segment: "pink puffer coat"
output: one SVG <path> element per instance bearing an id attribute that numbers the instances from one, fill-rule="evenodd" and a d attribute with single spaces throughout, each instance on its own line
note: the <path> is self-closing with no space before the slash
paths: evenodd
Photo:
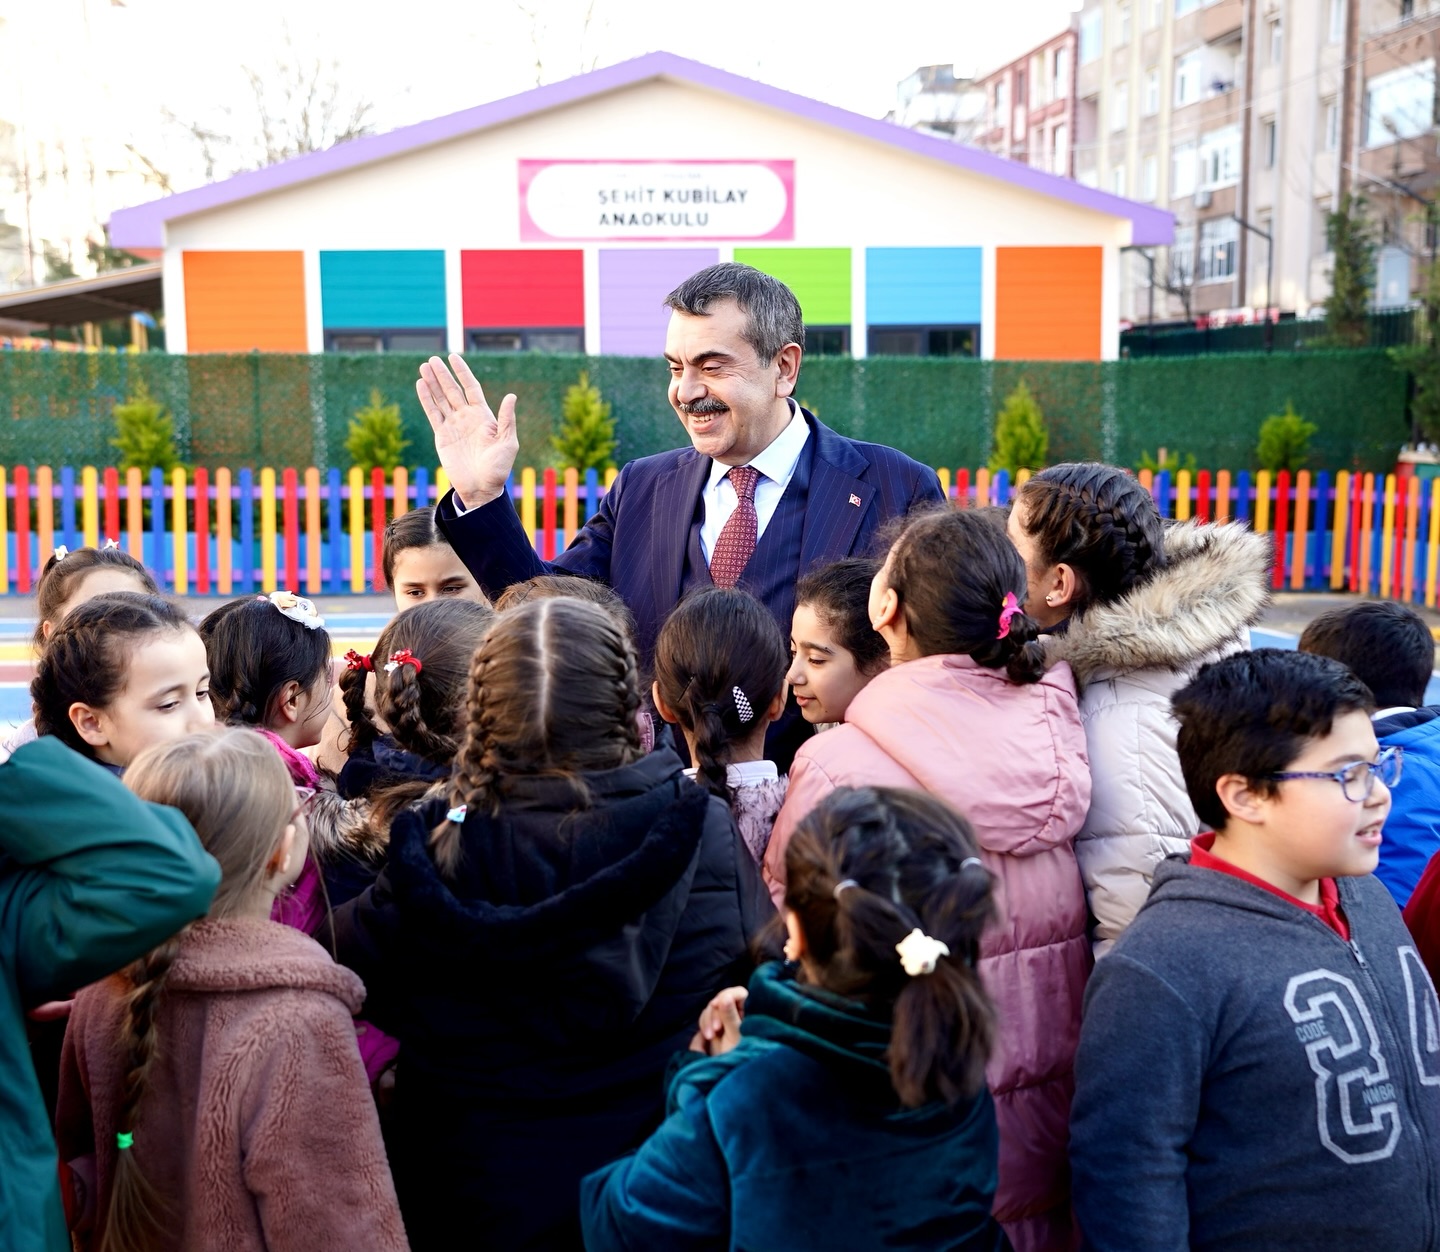
<path id="1" fill-rule="evenodd" d="M 1085 896 L 1072 844 L 1088 810 L 1091 782 L 1074 681 L 1067 665 L 1056 665 L 1036 684 L 1019 685 L 963 656 L 942 655 L 900 664 L 876 677 L 850 704 L 846 723 L 807 742 L 794 760 L 787 797 L 766 853 L 765 872 L 778 905 L 783 899 L 784 852 L 796 824 L 828 793 L 838 786 L 879 785 L 917 788 L 946 800 L 967 816 L 976 831 L 987 867 L 995 877 L 999 920 L 982 941 L 981 975 L 997 1006 L 1000 1036 L 986 1075 L 995 1098 L 1000 1134 L 1000 1169 L 995 1211 L 1019 1251 L 1072 1247 L 1067 1157 L 1068 1121 L 1083 991 L 1091 965 Z"/>

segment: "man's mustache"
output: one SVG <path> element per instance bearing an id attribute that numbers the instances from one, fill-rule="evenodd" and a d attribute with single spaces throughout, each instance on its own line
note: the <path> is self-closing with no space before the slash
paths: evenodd
<path id="1" fill-rule="evenodd" d="M 688 403 L 682 402 L 677 406 L 684 414 L 698 416 L 724 412 L 728 410 L 728 406 L 714 397 L 708 397 Z"/>

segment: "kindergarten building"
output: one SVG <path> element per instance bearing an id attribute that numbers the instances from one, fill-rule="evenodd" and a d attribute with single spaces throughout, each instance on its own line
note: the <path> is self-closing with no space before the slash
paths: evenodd
<path id="1" fill-rule="evenodd" d="M 471 351 L 529 350 L 659 356 L 668 317 L 662 298 L 687 275 L 720 259 L 748 262 L 788 282 L 801 301 L 812 353 L 963 355 L 1003 359 L 1111 359 L 1118 355 L 1121 250 L 1171 242 L 1171 214 L 967 146 L 906 130 L 669 54 L 654 54 L 431 121 L 355 141 L 114 214 L 110 241 L 121 248 L 162 249 L 167 345 L 172 352 Z"/>

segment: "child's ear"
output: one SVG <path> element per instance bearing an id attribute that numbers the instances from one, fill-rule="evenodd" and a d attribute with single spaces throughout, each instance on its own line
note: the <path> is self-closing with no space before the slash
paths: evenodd
<path id="1" fill-rule="evenodd" d="M 652 700 L 659 715 L 664 722 L 671 724 L 679 724 L 678 716 L 663 699 L 657 682 L 652 682 Z"/>
<path id="2" fill-rule="evenodd" d="M 879 598 L 877 615 L 872 618 L 871 625 L 876 632 L 882 632 L 887 627 L 894 628 L 901 617 L 899 598 L 893 587 L 886 586 Z"/>
<path id="3" fill-rule="evenodd" d="M 279 714 L 284 720 L 293 724 L 298 722 L 300 718 L 299 700 L 305 691 L 297 681 L 292 680 L 285 683 L 280 690 L 279 699 L 276 706 Z"/>
<path id="4" fill-rule="evenodd" d="M 1228 814 L 1252 825 L 1262 824 L 1267 816 L 1271 796 L 1256 789 L 1252 780 L 1240 774 L 1231 773 L 1221 776 L 1216 783 L 1217 795 Z"/>
<path id="5" fill-rule="evenodd" d="M 1045 591 L 1045 603 L 1052 608 L 1059 608 L 1074 602 L 1078 593 L 1078 577 L 1073 567 L 1063 562 L 1053 566 L 1051 587 Z"/>
<path id="6" fill-rule="evenodd" d="M 48 641 L 52 635 L 55 629 L 55 622 L 47 619 L 41 622 L 40 626 L 42 641 Z"/>
<path id="7" fill-rule="evenodd" d="M 87 704 L 76 702 L 69 707 L 68 716 L 74 728 L 83 741 L 95 748 L 107 746 L 109 742 L 108 730 L 101 713 Z"/>
<path id="8" fill-rule="evenodd" d="M 807 954 L 807 947 L 804 934 L 797 915 L 792 909 L 785 908 L 783 914 L 787 937 L 784 947 L 784 956 L 789 961 L 801 961 Z"/>
<path id="9" fill-rule="evenodd" d="M 784 712 L 788 701 L 790 687 L 788 682 L 782 682 L 780 690 L 771 702 L 765 713 L 765 719 L 768 723 L 772 723 L 780 719 Z"/>
<path id="10" fill-rule="evenodd" d="M 294 848 L 297 833 L 296 826 L 292 823 L 288 823 L 280 839 L 266 866 L 267 876 L 271 877 L 282 876 L 288 873 L 291 867 Z"/>

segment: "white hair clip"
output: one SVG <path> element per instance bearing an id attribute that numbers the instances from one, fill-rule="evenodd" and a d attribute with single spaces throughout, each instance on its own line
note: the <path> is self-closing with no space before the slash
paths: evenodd
<path id="1" fill-rule="evenodd" d="M 732 695 L 741 725 L 747 724 L 754 719 L 755 715 L 753 707 L 743 690 L 736 686 L 732 688 Z"/>
<path id="2" fill-rule="evenodd" d="M 69 549 L 64 545 L 60 545 L 54 548 L 54 559 L 58 562 L 64 560 L 69 554 Z"/>
<path id="3" fill-rule="evenodd" d="M 312 601 L 288 591 L 275 590 L 265 598 L 285 616 L 311 630 L 322 628 L 324 624 L 324 618 L 319 616 Z"/>
<path id="4" fill-rule="evenodd" d="M 949 956 L 950 950 L 946 944 L 925 934 L 921 929 L 915 928 L 895 947 L 907 976 L 915 977 L 933 973 L 941 956 Z"/>
<path id="5" fill-rule="evenodd" d="M 107 538 L 101 547 L 101 551 L 116 550 L 120 546 L 117 540 L 111 538 Z"/>
<path id="6" fill-rule="evenodd" d="M 963 859 L 959 867 L 959 871 L 962 872 L 970 866 L 975 865 L 983 868 L 983 862 L 979 857 L 971 856 Z"/>
<path id="7" fill-rule="evenodd" d="M 464 804 L 450 808 L 447 812 L 447 819 L 452 822 L 458 824 L 463 824 L 466 817 L 468 806 Z"/>

